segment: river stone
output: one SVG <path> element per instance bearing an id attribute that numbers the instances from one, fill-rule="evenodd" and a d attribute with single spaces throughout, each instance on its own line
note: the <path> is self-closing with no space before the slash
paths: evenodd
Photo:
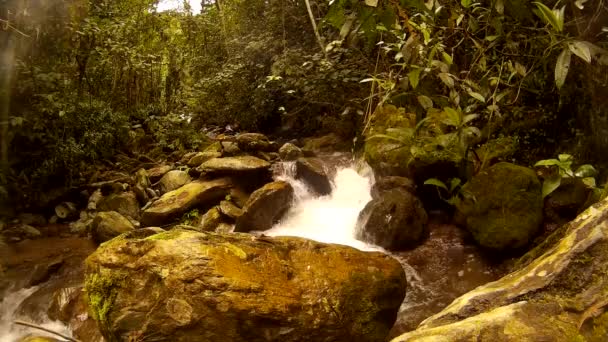
<path id="1" fill-rule="evenodd" d="M 378 198 L 374 199 L 368 203 L 359 215 L 356 232 L 357 239 L 380 246 L 389 250 L 398 250 L 414 246 L 422 240 L 426 234 L 426 226 L 428 221 L 428 217 L 420 200 L 408 191 L 398 188 L 381 193 Z"/>
<path id="2" fill-rule="evenodd" d="M 257 133 L 243 133 L 236 136 L 236 142 L 240 150 L 247 152 L 255 152 L 259 151 L 268 152 L 273 152 L 270 148 L 271 146 L 269 139 L 263 134 Z"/>
<path id="3" fill-rule="evenodd" d="M 172 170 L 172 166 L 168 165 L 160 165 L 153 168 L 147 170 L 148 175 L 149 179 L 152 183 L 156 183 L 157 182 L 168 172 Z"/>
<path id="4" fill-rule="evenodd" d="M 347 246 L 325 244 L 297 237 L 258 238 L 240 233 L 224 234 L 174 230 L 144 239 L 126 239 L 122 237 L 101 246 L 85 262 L 85 286 L 91 313 L 107 341 L 125 341 L 135 333 L 164 341 L 239 341 L 260 342 L 272 340 L 285 342 L 300 341 L 385 341 L 405 294 L 406 278 L 400 263 L 383 253 L 363 252 Z"/>
<path id="5" fill-rule="evenodd" d="M 289 208 L 293 200 L 294 192 L 293 187 L 288 183 L 284 181 L 278 181 L 267 184 L 254 192 L 253 192 L 243 209 L 243 214 L 236 219 L 235 232 L 246 232 L 255 230 L 262 231 L 269 229 L 282 217 Z"/>
<path id="6" fill-rule="evenodd" d="M 222 156 L 221 152 L 197 152 L 193 157 L 188 160 L 187 165 L 188 166 L 192 168 L 200 166 L 204 162 L 213 158 L 218 158 Z"/>
<path id="7" fill-rule="evenodd" d="M 374 200 L 380 197 L 382 193 L 398 188 L 402 189 L 412 194 L 416 194 L 416 186 L 414 181 L 410 179 L 405 177 L 393 176 L 387 176 L 381 178 L 373 184 L 371 191 L 371 195 Z"/>
<path id="8" fill-rule="evenodd" d="M 161 179 L 159 185 L 162 193 L 166 193 L 177 189 L 188 183 L 192 180 L 186 171 L 178 170 L 172 170 L 165 174 Z"/>
<path id="9" fill-rule="evenodd" d="M 173 191 L 166 193 L 143 212 L 141 220 L 142 226 L 160 226 L 169 223 L 173 220 L 178 218 L 191 209 L 198 206 L 208 207 L 227 195 L 231 185 L 230 179 L 226 178 L 222 178 L 210 181 L 206 181 L 200 180 L 189 183 Z"/>
<path id="10" fill-rule="evenodd" d="M 108 195 L 101 199 L 97 204 L 97 210 L 102 211 L 115 211 L 125 216 L 137 221 L 140 217 L 140 209 L 136 194 L 132 192 L 124 192 L 122 193 L 117 193 Z"/>
<path id="11" fill-rule="evenodd" d="M 150 199 L 146 190 L 152 186 L 151 182 L 149 178 L 146 170 L 142 168 L 137 171 L 135 177 L 135 184 L 133 188 L 133 192 L 135 193 L 137 199 L 142 206 L 146 204 Z"/>
<path id="12" fill-rule="evenodd" d="M 511 273 L 498 280 L 479 287 L 454 300 L 447 308 L 425 320 L 416 330 L 395 338 L 392 342 L 412 341 L 608 341 L 608 313 L 607 309 L 608 297 L 608 200 L 604 200 L 585 211 L 573 221 L 563 227 L 563 237 L 541 245 L 522 258 L 529 261 L 523 263 Z"/>
<path id="13" fill-rule="evenodd" d="M 341 138 L 335 133 L 331 133 L 325 136 L 317 137 L 312 137 L 303 139 L 304 144 L 303 149 L 304 153 L 309 152 L 314 154 L 327 152 L 332 153 L 338 151 L 348 151 L 350 148 L 350 143 Z"/>
<path id="14" fill-rule="evenodd" d="M 243 210 L 230 201 L 225 200 L 220 202 L 219 208 L 222 214 L 223 214 L 233 219 L 237 219 L 239 217 L 243 214 Z"/>
<path id="15" fill-rule="evenodd" d="M 285 143 L 279 150 L 279 155 L 282 161 L 294 161 L 301 157 L 303 157 L 303 153 L 301 149 L 295 145 L 291 143 Z"/>
<path id="16" fill-rule="evenodd" d="M 107 241 L 121 234 L 136 229 L 133 225 L 126 217 L 115 211 L 109 211 L 107 212 L 99 212 L 93 220 L 92 223 L 92 235 L 95 242 L 100 243 Z"/>
<path id="17" fill-rule="evenodd" d="M 533 170 L 505 162 L 501 162 L 479 173 L 462 187 L 461 192 L 463 199 L 457 203 L 457 208 L 466 221 L 466 228 L 472 233 L 473 237 L 478 244 L 489 249 L 500 250 L 516 249 L 526 246 L 538 232 L 543 218 L 543 202 L 540 183 Z"/>
<path id="18" fill-rule="evenodd" d="M 205 162 L 197 168 L 203 174 L 207 173 L 225 175 L 237 175 L 245 173 L 268 171 L 271 165 L 270 163 L 259 158 L 251 156 L 239 156 L 235 157 L 214 158 Z"/>
<path id="19" fill-rule="evenodd" d="M 301 179 L 315 192 L 321 196 L 330 194 L 332 190 L 330 181 L 325 169 L 322 161 L 317 158 L 299 158 L 296 162 L 296 178 Z"/>
<path id="20" fill-rule="evenodd" d="M 233 156 L 237 156 L 243 154 L 243 153 L 239 148 L 237 143 L 232 141 L 222 141 L 220 144 L 222 148 L 222 154 L 228 157 Z"/>
<path id="21" fill-rule="evenodd" d="M 222 214 L 219 207 L 215 206 L 209 210 L 203 215 L 200 218 L 200 219 L 196 225 L 199 231 L 215 231 L 216 229 L 222 221 Z"/>

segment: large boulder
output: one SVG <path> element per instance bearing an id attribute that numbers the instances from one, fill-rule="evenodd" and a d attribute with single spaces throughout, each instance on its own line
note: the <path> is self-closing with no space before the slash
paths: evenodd
<path id="1" fill-rule="evenodd" d="M 523 258 L 524 262 L 511 273 L 498 280 L 479 287 L 453 301 L 447 308 L 424 321 L 416 330 L 397 337 L 392 342 L 414 341 L 608 341 L 608 199 L 590 208 L 556 233 L 561 236 L 540 245 Z"/>
<path id="2" fill-rule="evenodd" d="M 142 226 L 160 226 L 169 223 L 191 209 L 198 206 L 207 207 L 214 204 L 227 195 L 232 184 L 230 180 L 226 178 L 222 178 L 210 181 L 195 181 L 187 184 L 176 190 L 166 193 L 143 212 L 141 220 Z"/>
<path id="3" fill-rule="evenodd" d="M 202 163 L 213 158 L 218 158 L 222 156 L 221 152 L 205 151 L 207 152 L 198 152 L 191 157 L 187 162 L 187 166 L 192 168 L 200 166 Z"/>
<path id="4" fill-rule="evenodd" d="M 272 152 L 272 147 L 274 146 L 264 134 L 258 133 L 243 133 L 236 136 L 236 142 L 240 150 L 247 152 L 258 152 L 256 151 Z"/>
<path id="5" fill-rule="evenodd" d="M 406 280 L 404 272 L 397 261 L 381 253 L 362 252 L 347 246 L 324 244 L 296 237 L 256 238 L 248 234 L 203 233 L 184 230 L 174 230 L 142 239 L 119 238 L 103 245 L 86 260 L 85 285 L 90 311 L 107 341 L 126 341 L 133 336 L 154 336 L 156 340 L 176 341 L 248 341 L 252 342 L 275 341 L 385 341 L 405 294 Z"/>
<path id="6" fill-rule="evenodd" d="M 331 133 L 326 135 L 318 137 L 312 137 L 303 139 L 303 151 L 307 154 L 332 153 L 338 151 L 349 151 L 351 147 L 350 142 L 343 139 L 335 133 Z"/>
<path id="7" fill-rule="evenodd" d="M 303 157 L 303 153 L 302 150 L 295 145 L 291 143 L 285 143 L 279 150 L 279 155 L 282 161 L 294 161 L 301 157 Z"/>
<path id="8" fill-rule="evenodd" d="M 262 231 L 269 229 L 284 215 L 289 208 L 293 200 L 294 192 L 293 188 L 289 183 L 282 181 L 276 181 L 266 185 L 252 193 L 242 210 L 242 214 L 236 219 L 235 231 L 240 232 L 246 232 L 255 230 Z"/>
<path id="9" fill-rule="evenodd" d="M 322 196 L 330 194 L 332 190 L 331 183 L 321 160 L 317 158 L 299 158 L 296 162 L 296 178 L 304 181 L 313 191 Z"/>
<path id="10" fill-rule="evenodd" d="M 160 165 L 147 170 L 146 169 L 150 182 L 154 183 L 158 182 L 166 173 L 172 170 L 172 166 L 168 165 Z"/>
<path id="11" fill-rule="evenodd" d="M 398 188 L 414 194 L 416 193 L 416 185 L 413 180 L 405 177 L 393 176 L 389 176 L 381 178 L 374 183 L 371 189 L 371 195 L 373 199 L 379 199 L 384 192 L 390 191 Z"/>
<path id="12" fill-rule="evenodd" d="M 462 198 L 457 204 L 458 211 L 465 219 L 466 227 L 472 234 L 477 243 L 486 248 L 497 250 L 517 249 L 526 246 L 538 232 L 543 220 L 543 202 L 540 183 L 533 170 L 505 162 L 501 162 L 481 172 L 464 185 L 461 190 Z"/>
<path id="13" fill-rule="evenodd" d="M 178 170 L 172 170 L 165 174 L 161 179 L 159 183 L 159 186 L 162 193 L 166 193 L 177 189 L 188 183 L 192 180 L 186 171 Z"/>
<path id="14" fill-rule="evenodd" d="M 115 211 L 125 216 L 137 221 L 140 217 L 140 211 L 139 202 L 135 193 L 131 192 L 124 192 L 122 193 L 117 193 L 111 194 L 102 198 L 97 204 L 97 210 L 102 211 Z"/>
<path id="15" fill-rule="evenodd" d="M 200 165 L 197 169 L 203 174 L 224 175 L 239 175 L 251 173 L 268 172 L 270 168 L 271 164 L 268 162 L 259 158 L 251 156 L 238 156 L 234 157 L 214 158 L 207 161 Z"/>
<path id="16" fill-rule="evenodd" d="M 564 223 L 575 218 L 584 208 L 593 190 L 587 186 L 582 180 L 581 178 L 563 178 L 559 187 L 545 198 L 544 209 L 545 217 L 553 222 L 560 223 Z"/>
<path id="17" fill-rule="evenodd" d="M 97 243 L 101 243 L 109 240 L 119 235 L 135 229 L 129 220 L 119 213 L 115 211 L 111 211 L 107 212 L 98 212 L 92 222 L 91 232 L 94 240 Z"/>
<path id="18" fill-rule="evenodd" d="M 356 234 L 357 239 L 377 245 L 390 250 L 398 250 L 414 246 L 422 240 L 426 234 L 426 227 L 428 220 L 428 216 L 420 200 L 412 194 L 404 189 L 395 188 L 391 190 L 383 192 L 376 198 L 369 202 L 361 212 L 358 219 Z"/>

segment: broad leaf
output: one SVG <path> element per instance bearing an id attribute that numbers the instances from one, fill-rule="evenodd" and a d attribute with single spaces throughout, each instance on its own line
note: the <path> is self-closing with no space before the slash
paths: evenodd
<path id="1" fill-rule="evenodd" d="M 561 164 L 561 163 L 559 160 L 555 159 L 546 159 L 548 160 L 543 160 L 539 161 L 534 165 L 535 167 L 542 166 L 557 166 Z"/>
<path id="2" fill-rule="evenodd" d="M 438 179 L 434 178 L 429 178 L 431 179 L 427 179 L 424 183 L 426 185 L 433 185 L 444 189 L 447 191 L 449 191 L 448 187 L 445 184 L 445 183 Z"/>
<path id="3" fill-rule="evenodd" d="M 590 177 L 594 177 L 598 175 L 598 171 L 591 165 L 590 164 L 586 164 L 581 166 L 575 171 L 575 176 L 578 177 L 583 178 Z"/>
<path id="4" fill-rule="evenodd" d="M 557 88 L 560 89 L 564 84 L 569 70 L 571 58 L 571 51 L 566 47 L 559 55 L 556 63 L 555 72 L 555 80 Z"/>
<path id="5" fill-rule="evenodd" d="M 460 121 L 460 116 L 458 112 L 452 108 L 448 107 L 444 107 L 444 111 L 447 115 L 447 120 L 443 123 L 457 127 L 460 126 L 461 120 Z"/>
<path id="6" fill-rule="evenodd" d="M 453 192 L 456 188 L 457 187 L 461 184 L 461 180 L 458 178 L 452 178 L 450 182 L 450 192 Z"/>
<path id="7" fill-rule="evenodd" d="M 594 177 L 586 177 L 582 179 L 582 182 L 589 188 L 593 189 L 597 187 L 596 181 Z"/>
<path id="8" fill-rule="evenodd" d="M 433 107 L 433 102 L 428 96 L 422 95 L 420 95 L 416 97 L 421 106 L 426 110 Z"/>
<path id="9" fill-rule="evenodd" d="M 422 69 L 418 68 L 416 68 L 414 69 L 408 73 L 408 77 L 410 84 L 411 85 L 413 89 L 415 89 L 419 83 L 419 77 Z"/>
<path id="10" fill-rule="evenodd" d="M 588 45 L 581 41 L 575 41 L 573 42 L 568 44 L 568 47 L 570 51 L 588 63 L 591 63 L 591 57 L 592 59 L 591 51 Z"/>
<path id="11" fill-rule="evenodd" d="M 468 114 L 470 115 L 466 115 L 463 119 L 463 124 L 467 124 L 469 122 L 474 120 L 478 118 L 480 116 L 477 114 Z"/>
<path id="12" fill-rule="evenodd" d="M 481 102 L 485 103 L 485 101 L 486 101 L 484 96 L 476 92 L 470 91 L 467 93 L 472 97 L 480 101 Z"/>
<path id="13" fill-rule="evenodd" d="M 563 29 L 563 13 L 565 6 L 560 10 L 552 10 L 541 2 L 533 2 L 538 8 L 542 18 L 546 23 L 551 25 L 557 32 L 561 32 Z"/>
<path id="14" fill-rule="evenodd" d="M 573 160 L 573 156 L 569 154 L 559 154 L 558 157 L 558 159 L 562 162 L 572 161 Z"/>
<path id="15" fill-rule="evenodd" d="M 438 75 L 442 82 L 448 86 L 449 88 L 453 88 L 454 86 L 454 81 L 451 77 L 449 73 L 439 73 Z"/>
<path id="16" fill-rule="evenodd" d="M 447 53 L 444 50 L 442 53 L 442 57 L 445 62 L 449 65 L 451 65 L 453 64 L 453 60 L 451 56 Z"/>
<path id="17" fill-rule="evenodd" d="M 544 198 L 550 194 L 554 191 L 560 186 L 561 182 L 561 178 L 559 175 L 555 175 L 549 178 L 548 178 L 543 181 L 542 190 L 542 197 Z"/>

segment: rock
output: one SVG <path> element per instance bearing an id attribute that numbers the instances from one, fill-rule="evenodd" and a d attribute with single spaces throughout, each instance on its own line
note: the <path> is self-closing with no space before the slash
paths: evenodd
<path id="1" fill-rule="evenodd" d="M 479 287 L 454 300 L 447 308 L 424 321 L 416 330 L 397 337 L 392 342 L 411 341 L 605 341 L 608 336 L 606 321 L 608 317 L 606 304 L 608 295 L 608 201 L 604 200 L 590 208 L 565 227 L 563 237 L 531 251 L 523 258 L 529 260 L 511 273 L 498 280 Z"/>
<path id="2" fill-rule="evenodd" d="M 160 226 L 179 218 L 183 214 L 195 207 L 200 206 L 209 206 L 214 204 L 227 195 L 231 186 L 231 182 L 227 177 L 210 181 L 195 181 L 187 184 L 178 189 L 168 192 L 156 201 L 142 213 L 141 222 L 143 226 Z"/>
<path id="3" fill-rule="evenodd" d="M 146 190 L 152 186 L 151 182 L 145 169 L 140 169 L 136 172 L 135 179 L 135 184 L 133 190 L 140 205 L 144 205 L 148 202 L 150 198 Z"/>
<path id="4" fill-rule="evenodd" d="M 235 232 L 246 232 L 255 230 L 262 231 L 269 229 L 282 217 L 291 205 L 293 199 L 294 191 L 292 187 L 289 183 L 282 181 L 276 181 L 266 185 L 252 193 L 249 199 L 243 208 L 243 214 L 236 219 Z"/>
<path id="5" fill-rule="evenodd" d="M 19 342 L 59 342 L 61 341 L 50 337 L 43 336 L 29 335 L 20 339 L 16 341 Z"/>
<path id="6" fill-rule="evenodd" d="M 82 285 L 64 288 L 61 288 L 54 292 L 48 314 L 49 318 L 53 320 L 58 320 L 69 326 L 74 337 L 86 342 L 105 342 L 100 333 L 96 322 L 88 315 L 88 309 Z"/>
<path id="7" fill-rule="evenodd" d="M 178 162 L 179 165 L 184 165 L 193 157 L 199 152 L 189 152 L 182 155 Z"/>
<path id="8" fill-rule="evenodd" d="M 236 142 L 240 150 L 247 152 L 256 152 L 260 151 L 265 152 L 273 152 L 269 139 L 265 135 L 258 133 L 242 133 L 236 136 Z"/>
<path id="9" fill-rule="evenodd" d="M 319 137 L 307 138 L 303 139 L 304 144 L 303 149 L 304 152 L 321 153 L 327 152 L 346 151 L 350 151 L 350 143 L 345 141 L 336 134 L 331 132 L 330 134 L 323 136 Z"/>
<path id="10" fill-rule="evenodd" d="M 545 217 L 554 222 L 560 223 L 564 223 L 575 218 L 583 209 L 587 209 L 584 206 L 592 191 L 589 187 L 586 186 L 580 178 L 563 178 L 560 186 L 545 198 L 544 207 Z"/>
<path id="11" fill-rule="evenodd" d="M 71 202 L 63 202 L 55 206 L 55 213 L 60 219 L 67 220 L 71 219 L 77 216 L 78 215 L 78 211 L 75 204 Z"/>
<path id="12" fill-rule="evenodd" d="M 222 141 L 221 144 L 222 150 L 222 154 L 226 156 L 237 156 L 243 154 L 243 153 L 239 148 L 236 142 L 228 141 Z"/>
<path id="13" fill-rule="evenodd" d="M 426 227 L 428 220 L 428 216 L 420 200 L 409 192 L 401 188 L 394 188 L 394 189 L 382 192 L 378 197 L 369 202 L 361 212 L 358 219 L 356 234 L 357 239 L 380 246 L 389 250 L 399 250 L 410 247 L 416 246 L 426 235 Z"/>
<path id="14" fill-rule="evenodd" d="M 262 159 L 269 162 L 277 161 L 279 158 L 279 154 L 275 152 L 265 152 L 260 151 L 255 153 L 255 155 L 261 159 Z"/>
<path id="15" fill-rule="evenodd" d="M 24 239 L 33 239 L 41 237 L 42 233 L 37 229 L 29 225 L 23 224 L 18 224 L 8 228 L 3 234 L 10 237 L 18 237 L 19 240 Z"/>
<path id="16" fill-rule="evenodd" d="M 222 222 L 216 227 L 215 232 L 220 233 L 232 233 L 234 230 L 234 225 L 229 224 L 224 222 Z"/>
<path id="17" fill-rule="evenodd" d="M 39 285 L 48 281 L 52 275 L 56 273 L 64 264 L 64 259 L 58 258 L 40 264 L 36 264 L 31 274 L 30 279 L 28 283 L 28 287 Z"/>
<path id="18" fill-rule="evenodd" d="M 46 225 L 47 221 L 43 215 L 30 213 L 20 213 L 17 217 L 18 221 L 23 224 L 33 226 L 42 226 Z"/>
<path id="19" fill-rule="evenodd" d="M 397 188 L 402 189 L 412 194 L 416 194 L 416 186 L 413 180 L 405 177 L 393 176 L 386 176 L 388 177 L 383 177 L 376 181 L 372 187 L 371 191 L 371 195 L 373 199 L 378 199 L 381 195 L 383 193 Z"/>
<path id="20" fill-rule="evenodd" d="M 102 193 L 101 189 L 96 189 L 91 195 L 88 200 L 87 206 L 87 210 L 94 211 L 96 211 L 99 203 L 104 197 Z"/>
<path id="21" fill-rule="evenodd" d="M 161 165 L 147 170 L 148 177 L 150 181 L 150 182 L 155 183 L 159 181 L 166 173 L 172 170 L 172 166 L 168 165 Z"/>
<path id="22" fill-rule="evenodd" d="M 518 249 L 527 245 L 539 230 L 543 217 L 543 201 L 541 191 L 541 185 L 533 170 L 505 162 L 501 162 L 479 173 L 462 187 L 461 192 L 464 198 L 456 204 L 457 208 L 466 221 L 466 227 L 472 234 L 476 242 L 484 247 L 496 250 Z"/>
<path id="23" fill-rule="evenodd" d="M 93 238 L 96 243 L 102 243 L 111 239 L 121 234 L 136 229 L 129 220 L 119 213 L 114 211 L 110 211 L 108 212 L 99 212 L 92 223 L 92 234 Z"/>
<path id="24" fill-rule="evenodd" d="M 186 171 L 176 170 L 172 170 L 165 174 L 161 179 L 159 183 L 160 189 L 162 193 L 166 193 L 177 189 L 188 183 L 192 180 Z"/>
<path id="25" fill-rule="evenodd" d="M 222 223 L 222 215 L 219 207 L 215 206 L 209 210 L 203 215 L 201 216 L 199 221 L 196 226 L 201 229 L 198 231 L 215 231 L 218 226 Z"/>
<path id="26" fill-rule="evenodd" d="M 199 166 L 206 161 L 211 159 L 214 158 L 218 158 L 222 156 L 221 152 L 197 152 L 193 157 L 188 160 L 187 165 L 188 166 L 192 168 L 198 167 Z"/>
<path id="27" fill-rule="evenodd" d="M 316 158 L 299 158 L 296 162 L 296 178 L 301 179 L 315 192 L 320 195 L 327 195 L 331 193 L 332 189 L 329 178 L 320 159 Z"/>
<path id="28" fill-rule="evenodd" d="M 299 158 L 303 157 L 303 153 L 301 149 L 295 145 L 291 143 L 285 143 L 279 150 L 279 155 L 282 161 L 294 161 L 298 159 Z"/>
<path id="29" fill-rule="evenodd" d="M 237 219 L 239 217 L 243 214 L 243 210 L 230 201 L 225 200 L 220 202 L 219 208 L 222 214 L 223 214 L 233 219 Z"/>
<path id="30" fill-rule="evenodd" d="M 223 175 L 241 175 L 250 173 L 267 172 L 269 171 L 271 164 L 268 162 L 252 156 L 239 156 L 235 157 L 214 158 L 205 162 L 197 168 L 202 174 Z"/>
<path id="31" fill-rule="evenodd" d="M 140 212 L 139 203 L 134 192 L 124 192 L 117 194 L 111 194 L 105 197 L 98 203 L 97 208 L 100 211 L 115 211 L 125 216 L 134 220 L 138 221 L 140 217 Z"/>
<path id="32" fill-rule="evenodd" d="M 223 149 L 221 144 L 219 141 L 215 141 L 204 149 L 203 152 L 215 152 L 222 153 Z"/>
<path id="33" fill-rule="evenodd" d="M 296 237 L 256 238 L 248 234 L 224 234 L 174 230 L 144 239 L 116 239 L 102 246 L 86 260 L 85 286 L 91 313 L 98 323 L 102 333 L 108 341 L 125 341 L 135 333 L 168 341 L 244 341 L 259 342 L 272 340 L 285 342 L 300 341 L 385 341 L 405 294 L 406 279 L 400 263 L 383 253 L 362 252 L 347 246 L 324 244 Z"/>

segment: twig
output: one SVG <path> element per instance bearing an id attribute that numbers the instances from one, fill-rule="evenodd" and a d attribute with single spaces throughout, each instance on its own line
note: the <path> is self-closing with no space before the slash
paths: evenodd
<path id="1" fill-rule="evenodd" d="M 16 28 L 17 27 L 12 26 L 8 20 L 0 19 L 0 22 L 4 23 L 6 26 L 6 28 L 9 28 L 20 34 L 25 37 L 30 38 L 32 37 L 30 36 Z"/>
<path id="2" fill-rule="evenodd" d="M 81 341 L 68 336 L 49 329 L 43 327 L 35 324 L 19 320 L 16 320 L 12 322 L 15 324 L 20 325 L 21 325 L 33 328 L 47 332 L 58 336 L 72 342 L 81 342 Z"/>

